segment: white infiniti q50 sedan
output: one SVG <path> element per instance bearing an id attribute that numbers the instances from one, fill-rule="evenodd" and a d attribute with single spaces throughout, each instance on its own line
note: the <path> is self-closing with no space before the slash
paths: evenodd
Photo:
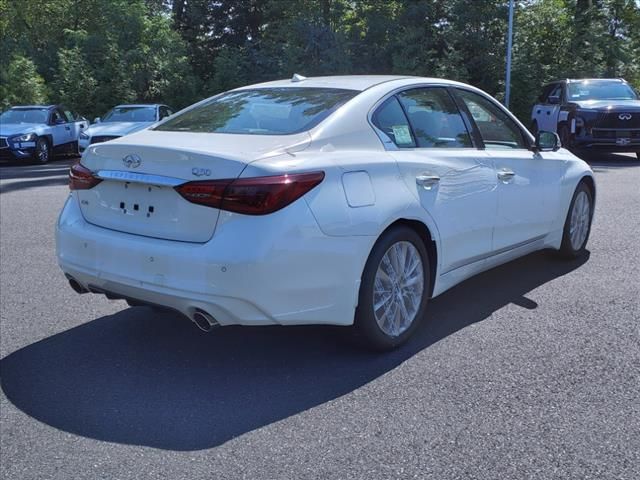
<path id="1" fill-rule="evenodd" d="M 318 324 L 353 325 L 371 346 L 382 349 L 397 347 L 411 335 L 424 316 L 428 300 L 473 275 L 536 250 L 554 248 L 568 258 L 584 254 L 594 210 L 595 184 L 590 166 L 560 146 L 556 133 L 540 132 L 534 138 L 517 119 L 487 94 L 466 84 L 439 79 L 395 76 L 346 76 L 306 78 L 295 75 L 293 79 L 247 86 L 201 101 L 147 130 L 88 148 L 79 162 L 70 169 L 70 193 L 57 224 L 57 253 L 60 266 L 77 293 L 92 292 L 126 300 L 133 305 L 143 304 L 176 309 L 205 330 L 217 325 Z"/>

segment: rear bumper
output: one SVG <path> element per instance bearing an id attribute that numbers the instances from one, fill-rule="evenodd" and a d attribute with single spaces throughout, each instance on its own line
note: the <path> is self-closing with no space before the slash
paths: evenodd
<path id="1" fill-rule="evenodd" d="M 353 321 L 361 273 L 373 239 L 367 237 L 328 237 L 320 231 L 305 202 L 299 201 L 280 211 L 266 217 L 251 217 L 230 214 L 209 242 L 200 244 L 156 239 L 109 230 L 88 223 L 82 217 L 76 198 L 72 193 L 65 205 L 57 226 L 57 255 L 61 270 L 84 286 L 106 291 L 119 296 L 174 309 L 191 318 L 198 308 L 210 314 L 222 325 L 317 324 L 350 325 Z"/>

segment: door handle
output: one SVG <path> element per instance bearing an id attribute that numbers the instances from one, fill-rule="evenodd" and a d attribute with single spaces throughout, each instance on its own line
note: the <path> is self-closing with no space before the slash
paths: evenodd
<path id="1" fill-rule="evenodd" d="M 416 176 L 416 184 L 421 186 L 427 190 L 430 190 L 433 186 L 437 185 L 440 180 L 440 177 L 436 175 L 424 174 Z"/>
<path id="2" fill-rule="evenodd" d="M 510 181 L 514 178 L 516 174 L 512 171 L 507 169 L 502 169 L 497 173 L 498 179 L 504 183 L 510 183 Z"/>
<path id="3" fill-rule="evenodd" d="M 69 126 L 65 126 L 66 131 L 67 130 L 71 130 L 71 129 Z"/>

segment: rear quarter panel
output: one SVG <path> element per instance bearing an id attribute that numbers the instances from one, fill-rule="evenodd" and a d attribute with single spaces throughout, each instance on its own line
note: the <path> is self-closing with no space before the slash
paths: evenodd
<path id="1" fill-rule="evenodd" d="M 295 155 L 288 155 L 252 163 L 244 170 L 241 176 L 246 177 L 305 171 L 325 171 L 325 178 L 321 184 L 305 195 L 304 199 L 323 233 L 328 236 L 341 237 L 356 236 L 369 238 L 367 252 L 358 252 L 362 257 L 362 269 L 371 249 L 381 233 L 399 219 L 416 220 L 425 223 L 438 247 L 439 235 L 436 224 L 426 211 L 420 206 L 403 181 L 397 163 L 386 151 L 350 151 L 346 152 L 328 151 L 303 152 Z M 373 202 L 364 202 L 359 206 L 350 205 L 348 200 L 349 192 L 344 189 L 355 188 L 373 192 Z M 351 176 L 351 174 L 364 172 L 368 175 Z M 370 185 L 357 185 L 357 182 L 370 182 Z M 345 183 L 345 176 L 350 179 Z M 355 186 L 350 180 L 355 180 Z"/>

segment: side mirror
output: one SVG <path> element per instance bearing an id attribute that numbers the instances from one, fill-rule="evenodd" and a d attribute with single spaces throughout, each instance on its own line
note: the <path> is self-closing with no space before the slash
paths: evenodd
<path id="1" fill-rule="evenodd" d="M 540 131 L 536 134 L 535 141 L 535 146 L 538 151 L 557 151 L 561 146 L 561 142 L 560 138 L 557 133 L 553 132 L 545 131 Z"/>
<path id="2" fill-rule="evenodd" d="M 94 117 L 93 123 L 96 124 L 101 122 L 101 118 L 100 117 L 96 117 L 95 119 Z"/>
<path id="3" fill-rule="evenodd" d="M 57 119 L 53 122 L 57 125 L 59 125 L 67 123 L 63 118 L 55 118 Z"/>
<path id="4" fill-rule="evenodd" d="M 549 96 L 547 101 L 548 101 L 549 104 L 560 104 L 560 96 Z"/>

